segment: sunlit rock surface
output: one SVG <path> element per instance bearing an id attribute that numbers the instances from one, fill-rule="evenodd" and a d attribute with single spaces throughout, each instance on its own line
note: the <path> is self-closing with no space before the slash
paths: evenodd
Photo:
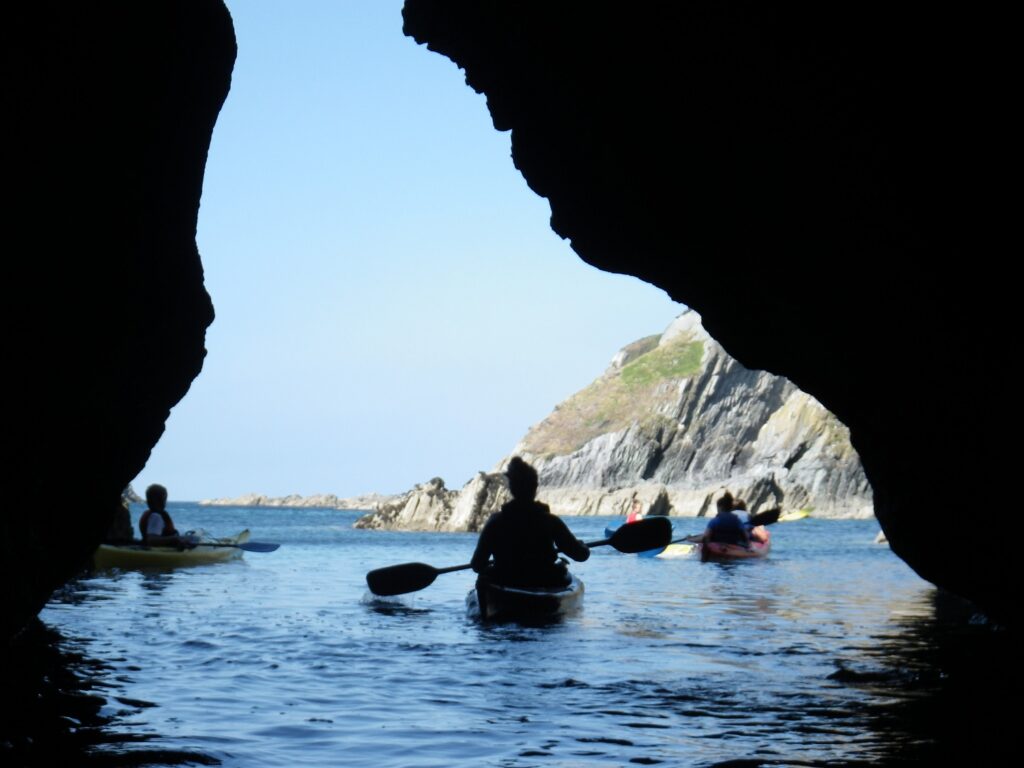
<path id="1" fill-rule="evenodd" d="M 667 495 L 674 515 L 703 515 L 714 509 L 713 500 L 724 488 L 747 501 L 751 511 L 778 506 L 811 510 L 818 517 L 869 517 L 872 513 L 870 488 L 846 428 L 817 401 L 780 376 L 744 368 L 706 334 L 696 313 L 688 310 L 652 343 L 635 342 L 617 353 L 608 370 L 592 384 L 556 406 L 552 414 L 531 429 L 513 452 L 530 461 L 539 471 L 542 497 L 558 514 L 625 514 L 631 508 L 634 493 L 649 510 L 661 493 Z"/>
<path id="2" fill-rule="evenodd" d="M 752 513 L 773 507 L 810 510 L 817 517 L 869 517 L 872 513 L 870 489 L 846 428 L 816 401 L 779 376 L 743 368 L 706 334 L 695 311 L 686 311 L 664 333 L 629 344 L 615 355 L 608 369 L 590 385 L 556 406 L 550 415 L 532 428 L 513 451 L 537 467 L 540 483 L 538 498 L 559 515 L 626 515 L 638 499 L 645 513 L 701 517 L 714 509 L 714 499 L 725 489 L 746 500 Z M 479 473 L 462 491 L 448 490 L 438 477 L 358 521 L 359 527 L 456 531 L 477 530 L 507 497 L 501 473 L 509 457 L 499 461 L 492 474 Z"/>
<path id="3" fill-rule="evenodd" d="M 3 430 L 5 510 L 0 519 L 1 639 L 18 630 L 44 603 L 50 594 L 86 562 L 119 506 L 121 492 L 142 469 L 172 407 L 183 397 L 203 363 L 205 330 L 214 317 L 195 240 L 205 162 L 214 123 L 229 86 L 236 49 L 231 21 L 223 4 L 215 0 L 148 0 L 140 3 L 100 2 L 84 3 L 13 3 L 5 7 L 3 148 L 6 198 L 3 214 L 7 300 L 2 304 L 8 410 Z"/>
<path id="4" fill-rule="evenodd" d="M 552 226 L 589 264 L 649 280 L 699 312 L 709 333 L 744 366 L 784 375 L 848 424 L 873 489 L 874 508 L 893 549 L 924 577 L 978 601 L 1006 621 L 1015 621 L 1017 601 L 1012 565 L 991 553 L 991 530 L 964 522 L 982 504 L 977 483 L 1010 476 L 1003 434 L 1016 432 L 1008 370 L 1017 350 L 1014 284 L 1004 257 L 1019 239 L 1004 179 L 1016 165 L 1010 51 L 1008 16 L 962 4 L 921 7 L 851 3 L 779 4 L 723 2 L 651 3 L 521 3 L 508 0 L 406 0 L 405 33 L 458 63 L 471 87 L 484 94 L 496 128 L 511 131 L 513 161 L 533 190 L 550 200 Z"/>
<path id="5" fill-rule="evenodd" d="M 355 524 L 357 528 L 417 531 L 477 531 L 490 515 L 512 498 L 503 474 L 478 472 L 461 490 L 448 489 L 440 477 L 416 486 L 409 492 L 389 502 L 379 505 L 375 511 L 360 518 Z"/>
<path id="6" fill-rule="evenodd" d="M 281 497 L 272 497 L 257 493 L 250 493 L 238 497 L 201 500 L 199 504 L 206 506 L 249 507 L 281 507 L 359 510 L 371 510 L 394 500 L 396 496 L 374 493 L 365 494 L 353 497 L 339 497 L 334 494 L 316 494 L 308 496 L 293 494 Z"/>

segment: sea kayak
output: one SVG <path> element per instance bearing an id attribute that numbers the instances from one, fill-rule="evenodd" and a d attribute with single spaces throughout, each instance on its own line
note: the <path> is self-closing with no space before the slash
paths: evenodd
<path id="1" fill-rule="evenodd" d="M 584 590 L 583 582 L 572 575 L 570 584 L 564 587 L 529 589 L 508 587 L 479 578 L 475 588 L 468 593 L 466 600 L 467 613 L 470 617 L 485 621 L 516 621 L 549 620 L 569 613 L 581 607 Z"/>
<path id="2" fill-rule="evenodd" d="M 119 545 L 102 544 L 93 554 L 93 566 L 95 570 L 119 569 L 125 570 L 138 569 L 165 569 L 224 562 L 241 557 L 243 550 L 233 545 L 246 542 L 250 536 L 250 530 L 245 530 L 235 536 L 218 539 L 211 539 L 190 549 L 179 549 L 175 547 L 148 547 L 141 544 Z"/>
<path id="3" fill-rule="evenodd" d="M 697 544 L 702 562 L 713 561 L 728 561 L 746 559 L 764 558 L 769 554 L 771 543 L 770 534 L 765 530 L 764 535 L 764 541 L 751 541 L 749 548 L 742 545 L 712 542 Z"/>

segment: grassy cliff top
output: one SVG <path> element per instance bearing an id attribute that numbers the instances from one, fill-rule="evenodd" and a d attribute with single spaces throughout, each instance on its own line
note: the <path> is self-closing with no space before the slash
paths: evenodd
<path id="1" fill-rule="evenodd" d="M 676 400 L 675 388 L 663 385 L 691 377 L 699 371 L 704 353 L 704 343 L 685 336 L 637 356 L 621 368 L 613 368 L 588 386 L 557 406 L 552 414 L 530 430 L 523 442 L 523 450 L 534 455 L 567 455 L 601 435 L 627 428 L 634 423 L 645 423 L 658 419 L 658 408 L 663 402 Z M 624 348 L 629 350 L 637 345 L 651 346 L 649 337 Z"/>

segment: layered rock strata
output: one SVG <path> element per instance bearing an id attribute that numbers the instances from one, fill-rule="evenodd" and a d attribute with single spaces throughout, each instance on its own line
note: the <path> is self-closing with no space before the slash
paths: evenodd
<path id="1" fill-rule="evenodd" d="M 725 489 L 746 500 L 751 511 L 778 506 L 809 509 L 818 517 L 870 517 L 872 510 L 870 487 L 849 438 L 848 430 L 815 400 L 781 377 L 744 368 L 707 335 L 696 312 L 686 311 L 662 334 L 632 343 L 615 355 L 608 369 L 595 382 L 558 405 L 546 419 L 532 427 L 513 452 L 531 462 L 539 470 L 539 497 L 559 515 L 625 515 L 637 499 L 646 513 L 702 517 L 714 509 L 713 499 Z M 446 489 L 439 478 L 416 488 L 397 503 L 361 522 L 364 527 L 416 530 L 477 530 L 495 506 L 467 502 L 479 494 L 479 478 L 489 477 L 503 489 L 500 472 L 508 460 L 502 459 L 491 475 L 479 475 L 460 492 Z M 468 516 L 451 514 L 456 507 L 473 510 Z"/>
<path id="2" fill-rule="evenodd" d="M 872 515 L 871 490 L 845 427 L 817 401 L 780 376 L 744 368 L 705 332 L 696 313 L 688 311 L 671 324 L 655 345 L 645 349 L 639 341 L 619 352 L 600 379 L 556 407 L 550 416 L 533 427 L 513 452 L 532 462 L 538 470 L 544 499 L 561 514 L 625 514 L 636 495 L 648 509 L 661 494 L 666 494 L 675 515 L 704 515 L 712 508 L 712 497 L 726 488 L 745 499 L 753 512 L 762 507 L 810 508 L 817 517 L 868 517 Z"/>

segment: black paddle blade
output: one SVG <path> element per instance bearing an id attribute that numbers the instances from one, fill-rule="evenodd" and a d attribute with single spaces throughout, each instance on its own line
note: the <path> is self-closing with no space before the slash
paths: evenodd
<path id="1" fill-rule="evenodd" d="M 415 562 L 386 567 L 374 570 L 368 573 L 366 577 L 367 585 L 372 593 L 379 596 L 391 596 L 403 594 L 420 590 L 430 585 L 437 578 L 438 570 L 427 564 Z"/>
<path id="2" fill-rule="evenodd" d="M 667 546 L 670 542 L 672 537 L 672 526 L 668 517 L 656 516 L 620 526 L 610 538 L 608 543 L 620 552 L 627 553 L 636 553 Z"/>
<path id="3" fill-rule="evenodd" d="M 778 521 L 781 514 L 781 508 L 775 508 L 770 510 L 751 516 L 748 522 L 752 526 L 760 526 L 773 524 Z"/>

